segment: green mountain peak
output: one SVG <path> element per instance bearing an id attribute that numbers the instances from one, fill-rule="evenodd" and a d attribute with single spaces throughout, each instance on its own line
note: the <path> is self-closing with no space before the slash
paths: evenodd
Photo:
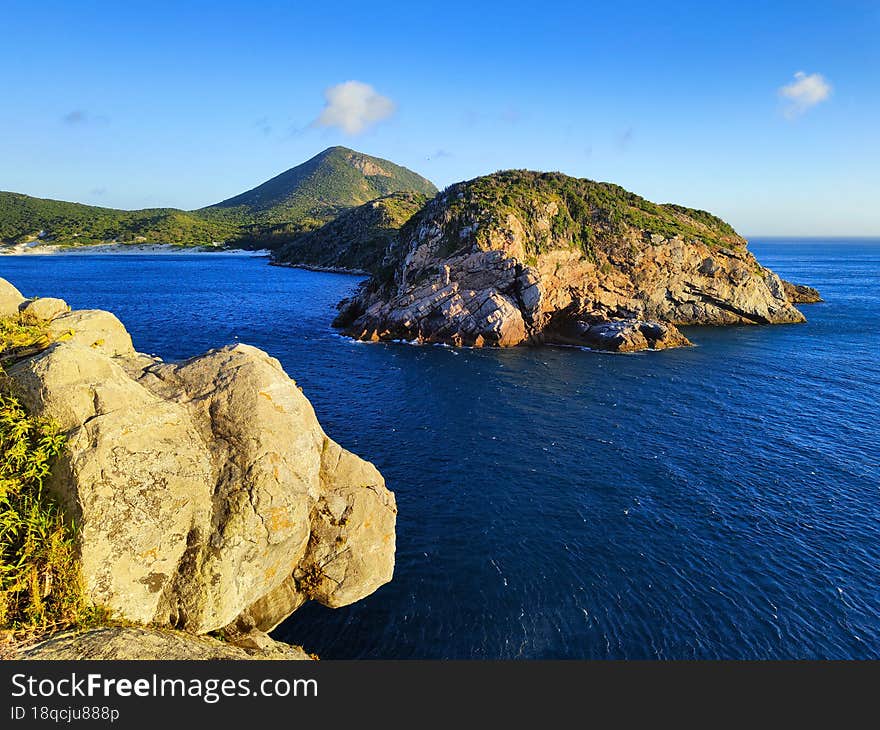
<path id="1" fill-rule="evenodd" d="M 326 221 L 345 209 L 357 206 L 379 197 L 398 192 L 414 192 L 432 196 L 437 192 L 436 187 L 427 179 L 403 167 L 381 158 L 377 158 L 342 146 L 334 146 L 326 149 L 305 162 L 287 170 L 252 189 L 199 211 L 213 217 L 219 212 L 230 211 L 252 223 L 273 224 L 295 221 Z"/>
<path id="2" fill-rule="evenodd" d="M 0 192 L 0 244 L 39 242 L 80 245 L 107 242 L 206 244 L 219 241 L 246 246 L 278 246 L 300 233 L 319 227 L 344 211 L 378 198 L 399 192 L 433 196 L 438 189 L 425 178 L 392 162 L 340 146 L 326 149 L 305 162 L 287 170 L 252 189 L 216 204 L 192 211 L 164 208 L 130 211 L 32 197 L 18 193 Z"/>

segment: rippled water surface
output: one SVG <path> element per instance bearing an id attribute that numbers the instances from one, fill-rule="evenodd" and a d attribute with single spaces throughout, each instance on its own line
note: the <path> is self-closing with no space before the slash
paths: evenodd
<path id="1" fill-rule="evenodd" d="M 62 296 L 77 308 L 110 308 L 128 325 L 138 349 L 176 360 L 239 339 L 277 356 L 310 398 L 326 431 L 341 444 L 376 463 L 397 495 L 399 510 L 397 566 L 393 582 L 356 605 L 336 610 L 307 605 L 280 627 L 277 635 L 329 658 L 694 658 L 880 657 L 880 327 L 880 242 L 764 242 L 751 245 L 761 262 L 787 278 L 819 287 L 827 303 L 805 306 L 807 325 L 686 330 L 698 347 L 661 353 L 610 355 L 567 349 L 472 350 L 350 343 L 330 329 L 335 303 L 357 285 L 352 277 L 265 266 L 265 260 L 221 255 L 0 257 L 0 272 L 27 293 Z"/>

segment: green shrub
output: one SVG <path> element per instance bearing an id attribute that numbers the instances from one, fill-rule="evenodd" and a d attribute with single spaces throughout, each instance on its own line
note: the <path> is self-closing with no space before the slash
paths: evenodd
<path id="1" fill-rule="evenodd" d="M 74 549 L 75 529 L 64 517 L 62 509 L 46 486 L 53 461 L 63 449 L 64 437 L 50 421 L 29 415 L 17 396 L 11 381 L 0 366 L 0 629 L 25 629 L 32 634 L 65 627 L 92 623 L 98 614 L 86 604 Z M 8 361 L 44 348 L 50 343 L 45 323 L 21 317 L 0 318 L 0 361 Z"/>
<path id="2" fill-rule="evenodd" d="M 22 315 L 13 317 L 0 318 L 0 367 L 6 362 L 38 352 L 50 344 L 47 322 Z"/>
<path id="3" fill-rule="evenodd" d="M 7 382 L 0 385 L 0 628 L 42 628 L 79 623 L 83 616 L 85 607 L 79 573 L 75 557 L 73 528 L 65 522 L 62 511 L 45 486 L 52 462 L 62 449 L 64 438 L 50 422 L 30 417 L 10 389 Z"/>

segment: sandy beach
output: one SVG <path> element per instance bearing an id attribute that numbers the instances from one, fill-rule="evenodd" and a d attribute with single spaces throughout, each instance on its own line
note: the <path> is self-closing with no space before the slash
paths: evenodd
<path id="1" fill-rule="evenodd" d="M 217 246 L 183 246 L 171 244 L 158 244 L 136 243 L 130 244 L 114 243 L 74 246 L 66 246 L 33 242 L 27 242 L 14 245 L 0 246 L 0 255 L 98 255 L 113 254 L 130 255 L 153 254 L 178 254 L 183 255 L 220 253 L 226 255 L 258 256 L 263 257 L 270 255 L 267 249 L 254 250 L 230 249 Z"/>

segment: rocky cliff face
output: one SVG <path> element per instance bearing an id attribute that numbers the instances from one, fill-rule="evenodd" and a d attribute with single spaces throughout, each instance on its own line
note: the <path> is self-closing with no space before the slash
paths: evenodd
<path id="1" fill-rule="evenodd" d="M 20 397 L 33 414 L 52 418 L 67 435 L 66 453 L 53 470 L 51 485 L 78 528 L 78 550 L 88 598 L 130 621 L 203 633 L 224 627 L 239 632 L 271 629 L 310 598 L 333 608 L 359 600 L 392 578 L 394 562 L 396 505 L 376 467 L 340 447 L 324 433 L 308 400 L 275 359 L 246 344 L 222 348 L 182 363 L 171 364 L 137 353 L 125 328 L 111 313 L 97 311 L 69 311 L 55 300 L 36 308 L 0 279 L 0 306 L 45 314 L 53 345 L 7 368 Z"/>
<path id="2" fill-rule="evenodd" d="M 729 225 L 705 212 L 669 205 L 656 205 L 616 186 L 562 176 L 513 170 L 461 183 L 441 193 L 405 225 L 386 253 L 385 273 L 374 277 L 352 299 L 343 303 L 336 324 L 353 337 L 370 340 L 407 340 L 481 346 L 502 346 L 562 342 L 620 349 L 688 344 L 675 325 L 765 324 L 802 322 L 804 317 L 792 304 L 779 277 L 758 263 Z M 625 348 L 614 346 L 621 338 L 596 337 L 595 326 L 616 323 L 616 331 L 635 333 Z M 661 333 L 659 338 L 645 337 L 644 332 Z"/>

